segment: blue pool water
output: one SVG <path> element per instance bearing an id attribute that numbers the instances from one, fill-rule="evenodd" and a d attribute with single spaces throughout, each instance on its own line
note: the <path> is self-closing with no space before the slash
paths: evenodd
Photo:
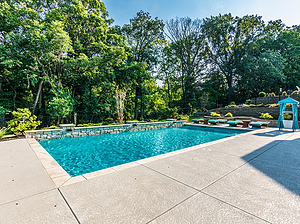
<path id="1" fill-rule="evenodd" d="M 207 128 L 188 126 L 182 127 L 156 129 L 154 130 L 127 132 L 111 134 L 107 134 L 73 138 L 55 139 L 43 141 L 39 142 L 47 151 L 66 171 L 71 177 L 103 169 L 138 160 L 162 154 L 216 140 L 242 133 L 246 131 L 215 128 Z"/>

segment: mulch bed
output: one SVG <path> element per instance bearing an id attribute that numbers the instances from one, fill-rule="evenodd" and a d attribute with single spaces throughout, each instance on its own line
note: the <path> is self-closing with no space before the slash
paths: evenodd
<path id="1" fill-rule="evenodd" d="M 0 139 L 0 142 L 5 141 L 14 140 L 19 139 L 23 139 L 26 137 L 22 135 L 18 135 L 20 136 L 16 136 L 3 139 Z"/>

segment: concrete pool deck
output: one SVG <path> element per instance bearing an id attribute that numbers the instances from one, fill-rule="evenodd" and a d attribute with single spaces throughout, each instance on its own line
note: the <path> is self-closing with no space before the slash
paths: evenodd
<path id="1" fill-rule="evenodd" d="M 205 145 L 196 146 L 189 150 L 180 150 L 180 152 L 162 156 L 151 161 L 137 163 L 124 169 L 94 177 L 83 181 L 75 181 L 66 185 L 62 184 L 58 186 L 46 170 L 30 146 L 26 139 L 14 140 L 0 143 L 0 224 L 11 223 L 300 223 L 300 132 L 286 132 L 271 128 L 258 130 Z"/>

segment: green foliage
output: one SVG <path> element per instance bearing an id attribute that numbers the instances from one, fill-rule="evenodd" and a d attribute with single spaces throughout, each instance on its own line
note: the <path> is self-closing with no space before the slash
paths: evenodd
<path id="1" fill-rule="evenodd" d="M 299 93 L 299 91 L 294 91 L 290 94 L 293 95 L 298 95 Z"/>
<path id="2" fill-rule="evenodd" d="M 275 93 L 271 92 L 273 93 L 269 93 L 268 96 L 273 97 L 275 96 Z"/>
<path id="3" fill-rule="evenodd" d="M 56 126 L 48 126 L 50 127 L 46 127 L 42 128 L 42 130 L 51 129 L 60 129 L 60 127 Z"/>
<path id="4" fill-rule="evenodd" d="M 256 107 L 256 105 L 254 104 L 249 104 L 249 107 Z"/>
<path id="5" fill-rule="evenodd" d="M 221 115 L 215 112 L 211 112 L 211 114 L 210 115 L 214 117 L 221 117 Z"/>
<path id="6" fill-rule="evenodd" d="M 86 124 L 78 124 L 77 127 L 84 127 L 97 126 L 102 126 L 102 123 L 88 123 Z"/>
<path id="7" fill-rule="evenodd" d="M 49 101 L 47 109 L 47 113 L 50 115 L 59 117 L 60 119 L 63 118 L 64 118 L 73 111 L 74 100 L 72 98 L 69 93 L 65 92 L 62 88 L 58 88 L 58 89 L 52 91 L 54 94 L 51 100 Z"/>
<path id="8" fill-rule="evenodd" d="M 264 107 L 264 104 L 259 104 L 256 106 L 260 107 Z"/>
<path id="9" fill-rule="evenodd" d="M 237 104 L 233 101 L 229 104 L 231 105 L 235 105 Z"/>
<path id="10" fill-rule="evenodd" d="M 259 92 L 258 96 L 261 97 L 266 97 L 268 95 L 264 92 L 262 91 L 260 92 Z"/>
<path id="11" fill-rule="evenodd" d="M 284 114 L 284 119 L 287 120 L 292 120 L 292 115 L 291 115 L 287 113 Z"/>
<path id="12" fill-rule="evenodd" d="M 287 92 L 285 91 L 283 91 L 282 94 L 283 96 L 287 96 Z"/>
<path id="13" fill-rule="evenodd" d="M 187 120 L 188 122 L 189 118 L 190 117 L 184 116 L 180 116 L 179 119 L 182 120 Z"/>
<path id="14" fill-rule="evenodd" d="M 15 134 L 24 134 L 24 131 L 37 129 L 36 128 L 41 124 L 41 121 L 36 121 L 36 117 L 37 118 L 35 115 L 31 116 L 31 113 L 28 108 L 23 108 L 25 109 L 18 108 L 17 111 L 13 111 L 12 113 L 15 118 L 15 119 L 8 121 L 7 124 L 10 128 L 11 131 Z"/>
<path id="15" fill-rule="evenodd" d="M 179 119 L 177 118 L 179 118 L 178 109 L 179 108 L 176 107 L 169 109 L 169 118 Z"/>
<path id="16" fill-rule="evenodd" d="M 232 117 L 233 116 L 232 113 L 228 112 L 225 116 L 226 117 Z"/>
<path id="17" fill-rule="evenodd" d="M 252 104 L 251 103 L 251 99 L 247 99 L 245 103 L 248 105 Z"/>
<path id="18" fill-rule="evenodd" d="M 6 136 L 7 131 L 7 128 L 1 128 L 0 131 L 0 139 L 2 139 L 5 134 Z"/>
<path id="19" fill-rule="evenodd" d="M 272 117 L 269 113 L 262 113 L 260 116 L 260 118 L 265 119 L 273 119 L 273 115 Z"/>

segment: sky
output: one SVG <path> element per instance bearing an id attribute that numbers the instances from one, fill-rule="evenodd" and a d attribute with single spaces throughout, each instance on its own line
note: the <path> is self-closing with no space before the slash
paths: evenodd
<path id="1" fill-rule="evenodd" d="M 142 10 L 146 12 L 149 12 L 152 18 L 157 17 L 165 22 L 168 20 L 178 17 L 189 17 L 193 19 L 199 18 L 200 19 L 220 14 L 231 13 L 232 15 L 241 17 L 248 14 L 252 14 L 262 16 L 262 18 L 266 23 L 271 20 L 281 19 L 287 26 L 300 25 L 300 0 L 102 0 L 104 3 L 109 14 L 109 17 L 115 20 L 114 25 L 119 25 L 128 24 L 130 19 L 134 17 L 138 11 Z"/>

